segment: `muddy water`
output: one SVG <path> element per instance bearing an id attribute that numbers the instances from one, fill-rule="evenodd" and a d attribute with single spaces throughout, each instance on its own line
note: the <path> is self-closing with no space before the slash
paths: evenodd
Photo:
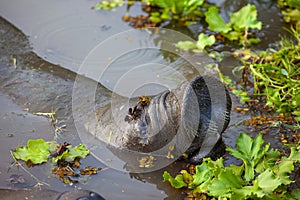
<path id="1" fill-rule="evenodd" d="M 57 0 L 49 2 L 45 0 L 39 1 L 29 0 L 31 1 L 7 0 L 2 0 L 0 10 L 1 16 L 5 18 L 23 31 L 25 35 L 29 36 L 30 42 L 38 55 L 46 59 L 52 63 L 59 64 L 69 69 L 76 71 L 84 58 L 94 46 L 108 37 L 121 31 L 128 30 L 127 24 L 121 23 L 122 12 L 125 12 L 125 6 L 121 12 L 95 12 L 90 8 L 99 2 L 95 0 L 89 1 L 82 1 L 78 0 L 72 1 L 61 1 Z"/>
<path id="2" fill-rule="evenodd" d="M 7 173 L 11 160 L 9 150 L 16 147 L 20 144 L 25 144 L 27 140 L 40 137 L 49 140 L 54 138 L 54 130 L 48 119 L 30 114 L 34 112 L 49 112 L 53 109 L 57 110 L 57 116 L 59 121 L 67 125 L 58 141 L 67 141 L 73 144 L 80 143 L 73 121 L 71 113 L 72 90 L 77 71 L 84 58 L 95 45 L 114 34 L 130 29 L 126 24 L 121 21 L 121 17 L 126 11 L 125 7 L 120 8 L 115 12 L 96 12 L 89 8 L 98 1 L 15 1 L 2 0 L 0 8 L 1 16 L 15 25 L 17 30 L 2 18 L 0 24 L 1 35 L 0 86 L 1 90 L 0 97 L 1 102 L 0 141 L 1 158 L 0 171 L 0 188 L 32 188 L 37 182 L 22 170 L 18 170 L 14 167 Z M 78 184 L 76 187 L 92 190 L 101 194 L 108 199 L 136 199 L 137 195 L 143 199 L 181 199 L 185 196 L 179 191 L 175 191 L 162 181 L 162 171 L 167 170 L 175 173 L 187 164 L 183 162 L 178 162 L 161 170 L 145 174 L 131 174 L 110 169 L 105 169 L 97 175 L 92 177 L 84 184 Z M 270 3 L 255 1 L 256 4 L 264 5 L 259 7 L 262 11 L 260 17 L 264 22 L 266 29 L 263 43 L 256 48 L 264 48 L 270 43 L 277 40 L 281 29 L 282 23 L 279 19 L 276 8 Z M 71 190 L 75 186 L 67 186 L 57 180 L 50 174 L 51 170 L 50 164 L 29 169 L 37 178 L 49 184 L 41 187 L 45 189 L 49 188 L 59 191 Z M 225 143 L 230 146 L 234 146 L 235 139 L 241 131 L 250 131 L 247 127 L 234 125 L 250 117 L 232 112 L 230 127 L 224 133 Z M 99 84 L 98 91 L 98 102 L 102 103 L 108 101 L 111 96 L 111 92 Z M 221 63 L 222 69 L 225 73 L 230 75 L 233 59 L 228 57 Z M 84 164 L 105 168 L 107 167 L 91 156 L 84 160 Z M 154 52 L 151 56 L 152 60 L 163 64 L 173 62 Z M 114 84 L 110 85 L 114 77 L 112 73 L 107 75 L 101 83 L 109 89 L 113 88 Z M 223 12 L 226 17 L 226 9 L 233 10 L 232 4 L 223 4 Z M 103 56 L 101 64 L 106 64 L 109 56 Z M 226 156 L 226 163 L 237 162 L 231 158 Z M 270 140 L 274 143 L 278 143 L 279 139 L 273 136 Z M 91 78 L 93 73 L 87 70 L 84 74 Z M 121 62 L 125 67 L 135 62 Z M 116 69 L 121 75 L 123 69 L 120 65 Z M 139 35 L 130 35 L 131 38 L 139 38 Z M 239 106 L 234 96 L 234 106 Z M 178 29 L 174 24 L 168 27 Z M 148 60 L 147 56 L 137 56 Z M 129 55 L 119 61 L 127 60 Z M 184 32 L 196 33 L 185 29 Z M 134 8 L 132 12 L 137 12 L 138 9 Z M 14 66 L 14 57 L 17 61 Z M 117 47 L 112 45 L 112 49 Z M 137 57 L 135 53 L 132 57 Z"/>
<path id="3" fill-rule="evenodd" d="M 92 79 L 98 81 L 103 85 L 111 90 L 114 89 L 115 77 L 127 71 L 129 66 L 134 66 L 126 56 L 125 59 L 129 62 L 124 64 L 121 58 L 115 65 L 119 65 L 112 76 L 107 75 L 107 80 L 99 80 L 99 76 L 94 76 L 94 68 L 105 68 L 105 66 L 112 63 L 112 59 L 119 58 L 124 52 L 118 49 L 124 47 L 128 49 L 133 48 L 141 48 L 148 47 L 151 40 L 146 40 L 144 35 L 137 31 L 131 31 L 134 30 L 122 21 L 122 17 L 126 12 L 134 16 L 143 13 L 138 3 L 133 5 L 128 10 L 126 6 L 117 8 L 115 12 L 105 11 L 97 11 L 90 9 L 99 1 L 93 0 L 58 1 L 60 0 L 49 1 L 43 0 L 39 1 L 31 0 L 27 1 L 13 0 L 2 0 L 0 8 L 1 15 L 27 35 L 34 52 L 44 59 L 52 63 L 60 65 L 74 72 L 79 72 Z M 260 37 L 264 40 L 257 48 L 265 48 L 271 43 L 278 39 L 278 34 L 283 32 L 282 27 L 283 23 L 278 13 L 279 12 L 273 1 L 261 1 L 257 0 L 248 2 L 256 4 L 259 10 L 259 19 L 264 22 L 264 32 L 260 33 Z M 229 13 L 243 6 L 248 1 L 241 1 L 238 3 L 233 3 L 229 0 L 225 1 L 214 1 L 221 7 L 220 11 L 227 21 L 229 18 Z M 199 27 L 192 27 L 185 28 L 175 23 L 165 24 L 165 28 L 177 30 L 189 36 L 197 37 Z M 143 58 L 143 52 L 135 52 L 135 54 L 128 55 L 137 59 L 141 57 L 144 62 L 151 61 L 164 64 L 166 63 L 158 54 L 152 55 L 148 52 Z M 97 57 L 90 58 L 88 64 L 92 67 L 87 67 L 80 71 L 81 64 L 84 60 L 100 43 L 101 45 Z M 115 36 L 128 31 L 131 33 L 126 37 L 121 37 Z M 157 49 L 161 47 L 161 44 L 156 44 Z M 166 36 L 160 40 L 170 37 Z"/>

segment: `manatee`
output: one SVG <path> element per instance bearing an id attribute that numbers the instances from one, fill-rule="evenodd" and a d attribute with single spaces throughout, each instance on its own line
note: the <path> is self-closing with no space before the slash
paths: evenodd
<path id="1" fill-rule="evenodd" d="M 146 153 L 168 157 L 171 148 L 173 154 L 178 157 L 184 155 L 187 160 L 192 163 L 200 163 L 203 158 L 209 156 L 220 155 L 220 152 L 224 152 L 225 145 L 222 141 L 222 134 L 227 127 L 230 121 L 231 101 L 229 93 L 223 84 L 218 80 L 210 76 L 198 76 L 189 81 L 185 81 L 173 90 L 167 90 L 151 98 L 145 97 L 126 99 L 126 98 L 111 102 L 95 110 L 87 119 L 85 123 L 85 128 L 96 138 L 112 147 L 135 152 Z"/>

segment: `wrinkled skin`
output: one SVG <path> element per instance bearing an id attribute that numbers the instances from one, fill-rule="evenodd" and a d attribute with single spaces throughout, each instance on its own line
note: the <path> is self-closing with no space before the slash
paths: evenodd
<path id="1" fill-rule="evenodd" d="M 137 99 L 131 99 L 128 108 L 127 99 L 121 99 L 115 103 L 110 103 L 100 108 L 90 116 L 85 124 L 87 130 L 100 140 L 114 147 L 134 151 L 146 153 L 157 152 L 165 146 L 174 145 L 178 155 L 185 153 L 189 155 L 187 160 L 193 163 L 199 163 L 203 157 L 218 154 L 224 147 L 221 141 L 221 134 L 227 127 L 230 119 L 231 101 L 229 94 L 221 82 L 214 78 L 198 76 L 189 82 L 185 82 L 176 89 L 171 91 L 166 91 L 152 98 L 150 102 L 145 106 L 140 106 L 141 102 Z M 166 155 L 167 151 L 159 151 L 160 155 Z M 215 96 L 210 95 L 211 92 Z"/>

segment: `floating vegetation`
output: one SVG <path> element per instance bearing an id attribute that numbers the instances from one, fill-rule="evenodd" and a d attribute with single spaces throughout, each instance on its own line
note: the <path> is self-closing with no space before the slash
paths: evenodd
<path id="1" fill-rule="evenodd" d="M 89 150 L 82 143 L 74 147 L 66 142 L 62 144 L 58 144 L 53 141 L 47 142 L 42 139 L 38 139 L 36 140 L 28 140 L 27 145 L 23 147 L 19 147 L 15 149 L 12 153 L 13 158 L 17 160 L 21 160 L 25 161 L 27 166 L 31 167 L 35 165 L 45 163 L 50 159 L 55 166 L 52 171 L 52 172 L 58 179 L 63 181 L 66 184 L 71 184 L 78 183 L 78 177 L 85 175 L 89 175 L 98 174 L 96 173 L 102 169 L 88 166 L 83 169 L 79 169 L 81 165 L 80 160 L 88 155 L 89 155 Z"/>
<path id="2" fill-rule="evenodd" d="M 294 25 L 295 29 L 298 31 L 300 31 L 300 2 L 297 0 L 278 0 L 278 4 L 284 17 L 284 20 L 288 23 Z"/>
<path id="3" fill-rule="evenodd" d="M 225 38 L 231 41 L 235 41 L 244 46 L 260 42 L 253 30 L 261 30 L 263 23 L 257 20 L 257 11 L 255 5 L 248 4 L 239 10 L 230 14 L 230 20 L 227 24 L 220 14 L 218 8 L 214 5 L 208 3 L 204 0 L 195 0 L 191 1 L 187 0 L 172 1 L 168 0 L 142 0 L 142 8 L 144 12 L 148 13 L 148 16 L 145 15 L 131 16 L 127 12 L 122 18 L 124 22 L 129 22 L 129 25 L 135 28 L 145 28 L 158 26 L 166 21 L 174 20 L 179 21 L 182 25 L 187 26 L 205 20 L 208 31 L 215 33 L 208 35 L 201 33 L 198 37 L 198 41 L 194 43 L 190 41 L 182 41 L 177 44 L 178 47 L 187 50 L 192 49 L 203 50 L 208 46 L 212 46 L 217 41 L 224 41 Z M 94 7 L 98 10 L 110 10 L 118 6 L 122 6 L 124 2 L 121 0 L 112 0 L 110 1 L 103 1 Z M 137 1 L 128 1 L 127 9 Z"/>
<path id="4" fill-rule="evenodd" d="M 128 22 L 129 25 L 134 28 L 152 28 L 157 26 L 157 24 L 151 21 L 149 17 L 144 15 L 139 15 L 135 17 L 131 16 L 127 14 L 122 17 L 122 19 L 123 21 Z"/>
<path id="5" fill-rule="evenodd" d="M 243 122 L 244 125 L 253 127 L 256 130 L 260 132 L 258 133 L 264 134 L 269 133 L 271 130 L 276 129 L 281 131 L 279 132 L 295 132 L 293 127 L 291 126 L 296 123 L 295 122 L 294 118 L 291 116 L 287 116 L 282 113 L 278 114 L 280 115 L 274 116 L 267 116 L 263 115 L 252 117 L 251 119 L 245 120 Z M 299 135 L 297 138 L 296 136 L 297 141 L 300 139 Z M 298 142 L 296 142 L 297 145 Z"/>
<path id="6" fill-rule="evenodd" d="M 13 152 L 13 156 L 18 160 L 22 160 L 28 163 L 29 162 L 31 162 L 33 164 L 40 164 L 46 162 L 47 162 L 48 158 L 50 154 L 49 148 L 49 144 L 42 139 L 39 139 L 35 140 L 28 140 L 27 145 L 23 147 L 19 147 L 14 150 Z"/>
<path id="7" fill-rule="evenodd" d="M 255 6 L 248 4 L 242 8 L 238 11 L 230 14 L 230 20 L 227 24 L 224 20 L 220 15 L 217 7 L 213 6 L 209 7 L 208 11 L 204 13 L 205 19 L 208 25 L 208 29 L 215 32 L 217 34 L 208 36 L 202 32 L 198 37 L 197 43 L 193 43 L 189 41 L 182 41 L 177 44 L 178 47 L 184 50 L 194 49 L 203 50 L 208 46 L 212 46 L 217 40 L 223 40 L 224 37 L 231 41 L 238 41 L 240 45 L 246 46 L 250 44 L 255 44 L 259 42 L 255 35 L 249 30 L 253 29 L 261 30 L 262 26 L 262 22 L 257 20 L 257 11 Z"/>
<path id="8" fill-rule="evenodd" d="M 52 156 L 52 162 L 56 163 L 60 161 L 64 161 L 71 162 L 75 160 L 75 159 L 79 159 L 84 158 L 89 154 L 89 150 L 86 148 L 84 144 L 79 144 L 78 146 L 72 147 L 73 146 L 67 143 L 62 144 L 64 145 L 60 144 L 58 145 L 56 149 L 57 149 L 56 152 L 58 154 L 54 155 L 52 153 L 51 158 Z M 62 146 L 64 147 L 61 147 Z M 62 149 L 64 150 L 61 150 Z"/>
<path id="9" fill-rule="evenodd" d="M 124 3 L 124 1 L 122 0 L 105 0 L 101 1 L 102 2 L 96 4 L 93 8 L 97 10 L 112 10 L 123 5 Z"/>
<path id="10" fill-rule="evenodd" d="M 139 167 L 142 168 L 150 168 L 154 166 L 153 164 L 154 160 L 155 160 L 153 156 L 143 156 L 139 161 Z"/>
<path id="11" fill-rule="evenodd" d="M 225 168 L 223 158 L 214 161 L 209 158 L 205 158 L 201 165 L 196 165 L 194 170 L 190 172 L 185 170 L 181 170 L 180 174 L 173 178 L 166 170 L 163 175 L 165 181 L 169 181 L 173 188 L 186 188 L 193 197 L 200 197 L 204 195 L 220 199 L 295 199 L 300 196 L 300 189 L 288 191 L 287 187 L 295 181 L 290 179 L 290 174 L 293 172 L 295 164 L 300 162 L 300 151 L 294 147 L 290 147 L 290 156 L 282 155 L 278 150 L 270 149 L 269 150 L 270 144 L 263 145 L 264 141 L 261 134 L 260 134 L 253 138 L 244 133 L 241 133 L 237 140 L 237 149 L 227 148 L 227 151 L 233 156 L 243 161 L 243 164 L 239 166 L 231 164 L 231 165 Z"/>
<path id="12" fill-rule="evenodd" d="M 165 0 L 144 0 L 145 3 L 153 8 L 155 8 L 150 10 L 150 20 L 153 22 L 158 23 L 166 20 L 175 19 L 182 21 L 194 21 L 197 17 L 202 16 L 203 16 L 203 14 L 200 8 L 202 7 L 205 2 L 205 0 L 192 0 L 194 1 L 186 0 L 175 1 Z"/>
<path id="13" fill-rule="evenodd" d="M 172 152 L 175 148 L 174 144 L 173 146 L 172 144 L 170 147 L 169 145 L 167 157 L 169 159 L 174 159 L 174 154 L 173 156 Z"/>
<path id="14" fill-rule="evenodd" d="M 294 121 L 293 117 L 289 116 L 286 116 L 282 113 L 281 113 L 277 116 L 268 117 L 264 115 L 252 117 L 251 119 L 243 121 L 244 125 L 248 126 L 252 126 L 256 128 L 257 129 L 259 129 L 263 127 L 277 126 L 278 123 L 294 123 Z"/>
<path id="15" fill-rule="evenodd" d="M 265 97 L 266 101 L 265 105 L 280 113 L 292 113 L 297 121 L 300 121 L 300 69 L 299 65 L 300 61 L 300 33 L 293 29 L 292 28 L 293 39 L 284 38 L 278 43 L 276 49 L 272 48 L 265 51 L 255 52 L 247 50 L 243 51 L 236 51 L 235 56 L 240 59 L 243 65 L 239 69 L 243 73 L 242 80 L 245 86 L 251 86 L 254 90 L 248 92 L 248 96 L 259 97 Z"/>

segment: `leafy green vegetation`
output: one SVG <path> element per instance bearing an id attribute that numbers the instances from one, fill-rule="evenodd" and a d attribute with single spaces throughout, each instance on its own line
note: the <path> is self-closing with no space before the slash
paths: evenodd
<path id="1" fill-rule="evenodd" d="M 47 142 L 42 139 L 35 140 L 29 140 L 26 146 L 17 148 L 13 151 L 11 151 L 11 155 L 15 161 L 13 165 L 21 166 L 20 167 L 38 182 L 38 184 L 48 184 L 43 182 L 38 179 L 21 165 L 18 160 L 26 161 L 26 165 L 29 167 L 46 162 L 51 158 L 52 162 L 55 166 L 52 170 L 52 174 L 56 175 L 58 179 L 63 181 L 66 184 L 73 184 L 79 182 L 78 177 L 85 175 L 92 175 L 97 173 L 102 168 L 97 168 L 88 166 L 83 169 L 79 169 L 80 165 L 80 159 L 85 158 L 89 153 L 89 151 L 84 144 L 80 144 L 77 146 L 73 147 L 69 144 L 65 142 L 64 144 L 58 144 L 54 141 Z"/>
<path id="2" fill-rule="evenodd" d="M 18 160 L 22 160 L 28 162 L 28 161 L 34 164 L 40 164 L 46 162 L 51 154 L 51 151 L 55 151 L 55 147 L 60 146 L 55 142 L 47 142 L 42 139 L 38 139 L 36 140 L 28 140 L 27 145 L 23 147 L 19 147 L 15 149 L 12 153 L 13 156 Z M 84 158 L 89 154 L 89 150 L 82 144 L 77 145 L 79 146 L 73 147 L 70 145 L 64 145 L 66 146 L 64 150 L 62 152 L 55 156 L 52 155 L 52 163 L 56 163 L 60 160 L 65 160 L 69 162 L 73 161 L 77 158 Z"/>
<path id="3" fill-rule="evenodd" d="M 260 134 L 253 138 L 243 132 L 237 139 L 237 149 L 227 148 L 231 155 L 243 161 L 243 164 L 239 166 L 235 165 L 231 165 L 225 168 L 223 158 L 214 161 L 209 158 L 203 159 L 202 165 L 197 165 L 195 173 L 189 173 L 185 170 L 182 170 L 180 174 L 173 178 L 166 170 L 163 175 L 165 181 L 169 181 L 173 188 L 185 188 L 192 190 L 194 197 L 203 194 L 220 199 L 292 199 L 300 194 L 300 189 L 296 190 L 290 193 L 287 190 L 287 186 L 293 182 L 290 178 L 290 174 L 294 169 L 294 165 L 300 162 L 300 152 L 294 147 L 290 147 L 290 154 L 288 157 L 283 155 L 277 150 L 269 149 L 270 145 L 266 144 L 264 147 L 264 142 Z"/>
<path id="4" fill-rule="evenodd" d="M 122 0 L 103 0 L 105 1 L 101 1 L 101 2 L 96 4 L 94 7 L 96 10 L 102 10 L 100 9 L 107 10 L 111 10 L 115 8 L 123 5 L 124 3 L 124 1 Z"/>
<path id="5" fill-rule="evenodd" d="M 208 36 L 202 32 L 198 37 L 198 41 L 195 43 L 191 41 L 182 41 L 178 42 L 176 46 L 184 50 L 194 49 L 198 49 L 201 50 L 205 49 L 205 47 L 213 45 L 215 42 L 216 41 L 214 35 Z"/>
<path id="6" fill-rule="evenodd" d="M 17 159 L 19 160 L 30 161 L 34 164 L 40 164 L 44 162 L 47 162 L 47 160 L 50 154 L 49 148 L 49 144 L 42 139 L 37 139 L 39 140 L 28 140 L 27 145 L 23 147 L 20 147 L 16 148 L 13 152 L 13 156 Z"/>
<path id="7" fill-rule="evenodd" d="M 264 96 L 266 99 L 266 105 L 281 113 L 292 113 L 297 121 L 300 121 L 300 69 L 299 65 L 300 61 L 300 34 L 297 30 L 292 30 L 294 38 L 293 39 L 283 38 L 277 45 L 276 49 L 269 49 L 265 51 L 258 52 L 248 51 L 243 51 L 236 54 L 244 65 L 239 68 L 245 72 L 242 72 L 250 76 L 243 76 L 244 82 L 248 83 L 252 81 L 251 86 L 253 83 L 253 95 L 258 96 Z"/>
<path id="8" fill-rule="evenodd" d="M 255 5 L 248 4 L 242 8 L 238 11 L 230 14 L 230 19 L 229 23 L 225 23 L 221 16 L 219 15 L 217 7 L 210 7 L 208 11 L 205 14 L 206 18 L 205 19 L 209 26 L 209 29 L 216 32 L 220 32 L 222 35 L 230 40 L 238 40 L 241 44 L 245 44 L 256 43 L 260 40 L 253 38 L 249 38 L 249 29 L 254 29 L 261 30 L 262 26 L 262 22 L 257 21 L 257 11 Z"/>
<path id="9" fill-rule="evenodd" d="M 55 157 L 52 157 L 52 162 L 56 163 L 59 160 L 64 160 L 68 162 L 72 162 L 73 161 L 77 158 L 82 159 L 80 158 L 85 158 L 89 153 L 89 151 L 85 146 L 84 144 L 79 144 L 78 146 L 72 147 L 72 145 L 68 145 L 66 146 L 66 150 L 61 154 Z"/>
<path id="10" fill-rule="evenodd" d="M 227 24 L 224 20 L 219 14 L 218 8 L 214 6 L 209 7 L 208 11 L 204 13 L 205 19 L 208 24 L 208 29 L 217 33 L 231 41 L 237 41 L 244 46 L 251 44 L 259 43 L 259 39 L 252 36 L 255 36 L 250 34 L 249 29 L 254 29 L 261 30 L 262 26 L 262 22 L 257 21 L 257 11 L 255 6 L 248 4 L 236 12 L 230 14 L 230 20 Z M 180 42 L 177 46 L 185 50 L 192 49 L 196 48 L 202 50 L 207 46 L 210 46 L 214 44 L 216 40 L 214 35 L 204 37 L 205 34 L 200 34 L 196 45 L 191 45 L 191 42 L 188 41 L 184 42 Z M 203 43 L 205 45 L 198 45 Z"/>
<path id="11" fill-rule="evenodd" d="M 204 0 L 143 0 L 142 2 L 144 9 L 142 9 L 150 15 L 148 17 L 153 24 L 158 24 L 167 20 L 180 20 L 184 25 L 194 24 L 202 19 L 206 20 L 209 30 L 214 32 L 224 38 L 226 38 L 231 41 L 235 41 L 244 46 L 260 42 L 260 41 L 251 30 L 261 30 L 263 23 L 257 20 L 257 11 L 255 5 L 247 5 L 235 12 L 230 14 L 230 20 L 227 24 L 220 14 L 217 7 L 208 3 Z M 182 41 L 177 46 L 185 50 L 192 49 L 197 49 L 202 50 L 206 47 L 214 44 L 216 40 L 215 35 L 207 36 L 203 33 L 199 35 L 197 43 L 193 45 L 191 42 L 187 41 L 186 42 Z M 118 6 L 122 6 L 124 2 L 121 0 L 112 0 L 108 1 L 103 1 L 95 5 L 95 9 L 99 10 L 103 9 L 106 10 L 110 10 Z M 130 5 L 137 1 L 128 1 L 127 3 Z M 130 19 L 128 13 L 123 19 Z M 139 26 L 133 26 L 139 28 Z"/>
<path id="12" fill-rule="evenodd" d="M 287 23 L 294 24 L 295 24 L 295 29 L 299 31 L 300 31 L 300 1 L 298 0 L 278 0 L 278 4 L 281 9 L 281 13 L 284 15 L 284 19 Z"/>
<path id="13" fill-rule="evenodd" d="M 150 15 L 150 20 L 157 23 L 165 20 L 176 19 L 185 20 L 189 20 L 193 18 L 194 16 L 198 16 L 203 15 L 202 12 L 198 8 L 203 5 L 205 1 L 203 0 L 183 0 L 179 1 L 173 0 L 145 0 L 143 1 L 152 7 L 158 7 L 157 11 L 151 12 Z"/>

